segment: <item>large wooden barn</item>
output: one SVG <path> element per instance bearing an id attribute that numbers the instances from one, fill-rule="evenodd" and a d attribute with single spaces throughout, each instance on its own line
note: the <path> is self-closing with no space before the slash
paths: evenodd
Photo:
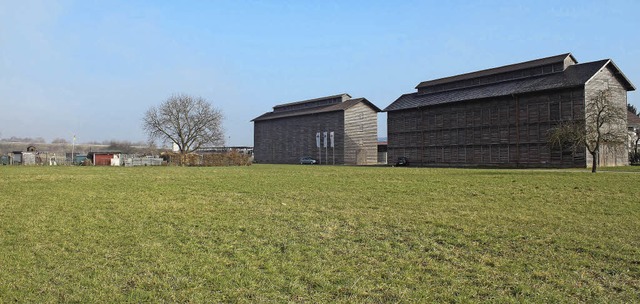
<path id="1" fill-rule="evenodd" d="M 273 106 L 273 111 L 264 114 L 252 120 L 254 124 L 254 161 L 260 163 L 299 163 L 301 157 L 312 157 L 324 164 L 370 165 L 377 163 L 377 113 L 382 111 L 366 99 L 360 98 L 353 99 L 347 94 L 336 95 Z"/>
<path id="2" fill-rule="evenodd" d="M 416 88 L 417 92 L 402 95 L 384 110 L 388 113 L 388 151 L 389 163 L 400 157 L 407 157 L 412 165 L 425 166 L 494 166 L 517 167 L 586 167 L 591 165 L 589 154 L 586 149 L 575 152 L 549 146 L 547 134 L 552 127 L 563 121 L 585 120 L 585 102 L 601 90 L 609 88 L 615 101 L 621 108 L 626 108 L 627 91 L 635 90 L 634 86 L 610 59 L 578 64 L 573 56 L 569 53 L 450 77 L 421 82 Z M 601 149 L 600 164 L 606 166 L 628 164 L 627 148 Z"/>

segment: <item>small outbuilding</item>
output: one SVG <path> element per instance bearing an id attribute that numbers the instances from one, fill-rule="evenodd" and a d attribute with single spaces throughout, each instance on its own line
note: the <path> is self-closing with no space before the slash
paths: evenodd
<path id="1" fill-rule="evenodd" d="M 121 158 L 121 152 L 117 151 L 105 151 L 103 152 L 89 152 L 87 155 L 87 159 L 91 160 L 94 166 L 121 166 L 120 156 Z"/>

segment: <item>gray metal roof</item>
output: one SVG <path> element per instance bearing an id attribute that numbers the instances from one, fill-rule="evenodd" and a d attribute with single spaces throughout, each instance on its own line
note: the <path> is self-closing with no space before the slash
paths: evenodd
<path id="1" fill-rule="evenodd" d="M 573 62 L 578 63 L 571 53 L 566 53 L 564 54 L 538 59 L 520 63 L 514 64 L 488 69 L 453 76 L 431 80 L 422 82 L 415 87 L 418 88 L 435 85 L 452 82 L 470 79 L 480 77 L 504 73 L 541 66 L 557 63 L 562 63 L 568 56 Z"/>
<path id="2" fill-rule="evenodd" d="M 282 104 L 277 105 L 272 108 L 276 109 L 282 107 L 286 107 L 290 106 L 297 105 L 314 102 L 322 100 L 325 100 L 338 98 L 342 98 L 343 100 L 350 99 L 351 97 L 348 93 L 344 93 L 340 94 L 317 98 L 306 100 L 293 102 Z"/>
<path id="3" fill-rule="evenodd" d="M 253 119 L 252 121 L 261 121 L 281 118 L 299 116 L 330 112 L 339 111 L 344 111 L 361 102 L 366 104 L 370 107 L 377 112 L 383 111 L 365 98 L 355 98 L 357 99 L 352 99 L 336 104 L 325 106 L 296 110 L 277 112 L 279 111 L 272 112 L 268 112 Z M 336 95 L 338 97 L 342 95 Z"/>
<path id="4" fill-rule="evenodd" d="M 430 106 L 448 103 L 518 94 L 579 86 L 583 85 L 602 68 L 609 64 L 615 69 L 615 74 L 619 76 L 628 91 L 636 89 L 610 60 L 602 60 L 580 64 L 570 65 L 562 72 L 543 75 L 500 82 L 433 93 L 421 94 L 415 93 L 405 94 L 401 96 L 389 106 L 384 109 L 384 111 L 394 111 L 426 106 Z"/>

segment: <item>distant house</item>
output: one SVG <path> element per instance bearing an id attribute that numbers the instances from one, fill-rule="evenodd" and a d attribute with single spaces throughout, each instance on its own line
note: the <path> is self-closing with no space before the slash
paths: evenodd
<path id="1" fill-rule="evenodd" d="M 627 124 L 629 131 L 636 131 L 640 130 L 640 117 L 637 115 L 629 111 L 627 111 Z"/>
<path id="2" fill-rule="evenodd" d="M 416 86 L 417 92 L 402 95 L 384 110 L 388 113 L 388 151 L 389 163 L 399 157 L 407 157 L 412 165 L 429 166 L 496 166 L 519 167 L 586 167 L 591 165 L 590 155 L 584 148 L 576 153 L 547 145 L 547 133 L 560 122 L 585 120 L 585 103 L 600 90 L 609 89 L 617 105 L 626 109 L 628 91 L 636 90 L 632 84 L 612 61 L 608 59 L 579 64 L 570 53 L 560 55 L 459 75 L 422 82 Z M 600 164 L 606 166 L 628 164 L 627 147 L 604 147 L 600 154 Z"/>
<path id="3" fill-rule="evenodd" d="M 252 120 L 254 124 L 254 160 L 259 163 L 277 163 L 290 164 L 299 163 L 301 157 L 308 156 L 319 160 L 321 164 L 369 165 L 377 163 L 377 114 L 381 110 L 365 98 L 352 99 L 348 93 L 324 97 L 273 106 L 273 111 L 259 116 Z"/>
<path id="4" fill-rule="evenodd" d="M 629 134 L 629 149 L 632 153 L 638 151 L 638 138 L 640 135 L 640 117 L 629 111 L 627 111 L 627 123 Z"/>

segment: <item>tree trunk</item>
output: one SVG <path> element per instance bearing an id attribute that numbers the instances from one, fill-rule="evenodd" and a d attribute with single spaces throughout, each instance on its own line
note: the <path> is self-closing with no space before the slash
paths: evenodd
<path id="1" fill-rule="evenodd" d="M 597 167 L 599 154 L 599 150 L 598 152 L 597 150 L 590 154 L 592 154 L 592 173 L 596 173 L 597 171 Z"/>
<path id="2" fill-rule="evenodd" d="M 180 166 L 184 167 L 186 164 L 186 153 L 185 153 L 182 151 L 180 151 Z"/>

